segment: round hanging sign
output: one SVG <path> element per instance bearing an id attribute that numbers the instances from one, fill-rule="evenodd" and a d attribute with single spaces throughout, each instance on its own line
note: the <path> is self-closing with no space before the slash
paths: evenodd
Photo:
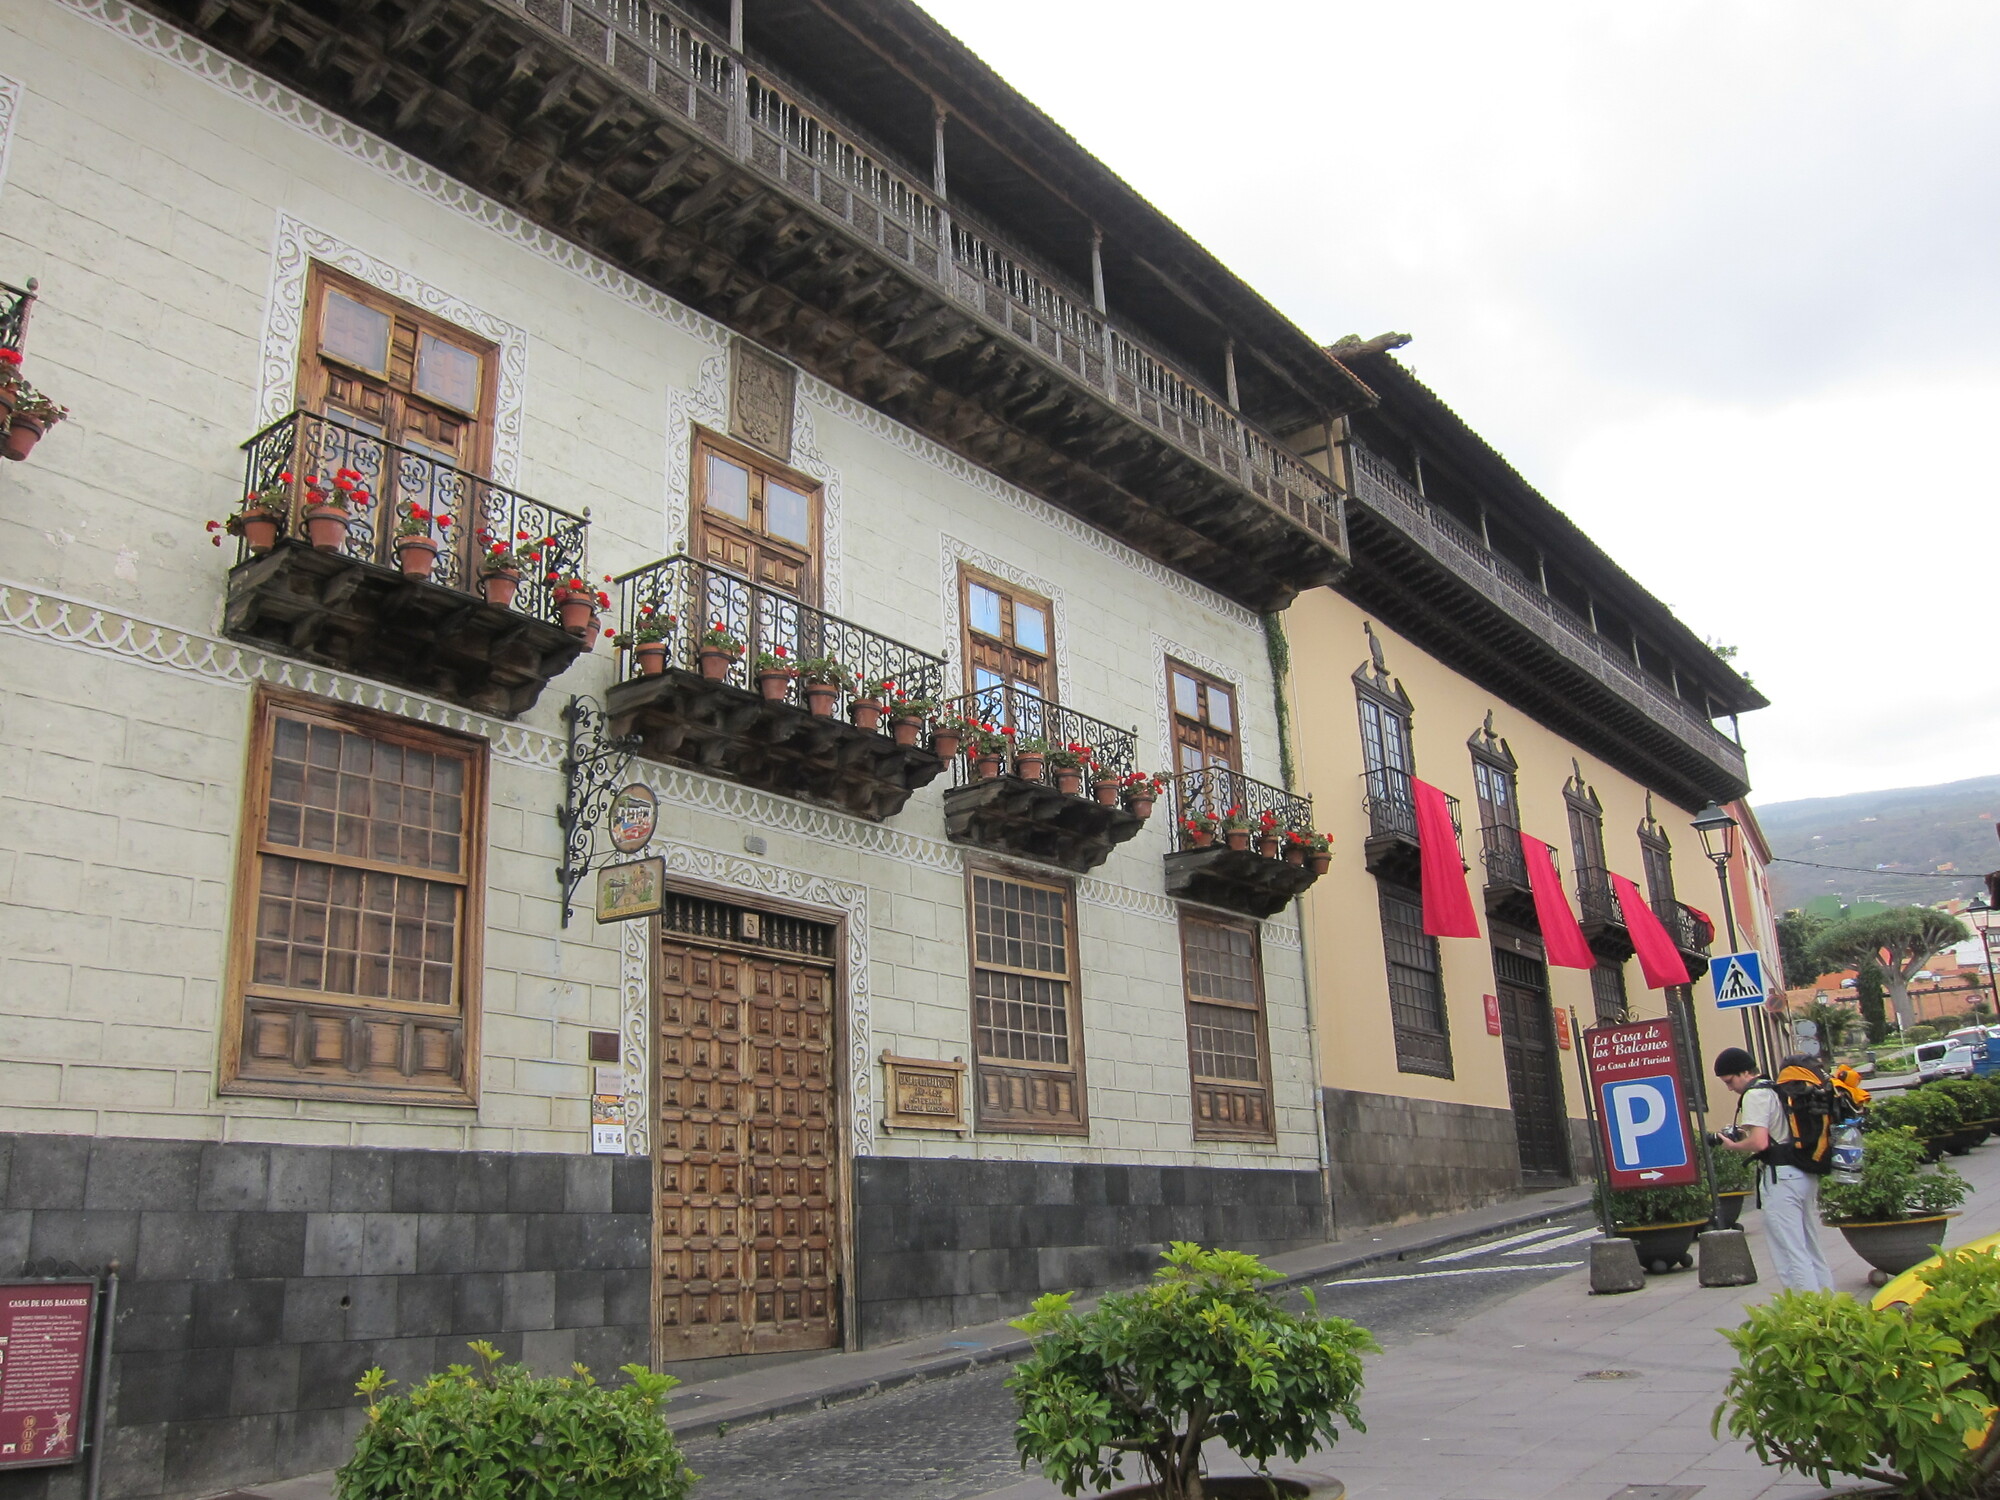
<path id="1" fill-rule="evenodd" d="M 643 849 L 651 840 L 655 832 L 657 817 L 657 799 L 652 790 L 643 784 L 633 783 L 621 789 L 612 802 L 607 817 L 609 835 L 614 848 L 623 853 L 631 853 Z"/>

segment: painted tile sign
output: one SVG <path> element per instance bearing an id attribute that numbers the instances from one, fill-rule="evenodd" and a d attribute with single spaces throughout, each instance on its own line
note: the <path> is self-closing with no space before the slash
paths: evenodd
<path id="1" fill-rule="evenodd" d="M 1683 1185 L 1696 1182 L 1700 1176 L 1681 1087 L 1672 1022 L 1658 1019 L 1622 1025 L 1595 1027 L 1584 1032 L 1585 1053 L 1604 1142 L 1611 1187 L 1618 1190 Z"/>
<path id="2" fill-rule="evenodd" d="M 77 1458 L 97 1288 L 91 1281 L 0 1283 L 0 1469 L 67 1463 Z"/>

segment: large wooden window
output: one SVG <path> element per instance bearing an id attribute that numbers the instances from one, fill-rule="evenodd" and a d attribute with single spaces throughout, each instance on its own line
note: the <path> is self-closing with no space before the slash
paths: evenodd
<path id="1" fill-rule="evenodd" d="M 817 604 L 821 498 L 819 486 L 742 445 L 703 431 L 697 432 L 694 448 L 694 511 L 691 549 L 694 555 L 766 586 Z"/>
<path id="2" fill-rule="evenodd" d="M 1424 932 L 1420 895 L 1384 884 L 1378 887 L 1392 1021 L 1398 1070 L 1450 1078 L 1453 1072 L 1446 1004 L 1438 941 Z"/>
<path id="3" fill-rule="evenodd" d="M 1192 1087 L 1193 1133 L 1196 1138 L 1272 1139 L 1271 1089 L 1258 938 L 1254 925 L 1182 915 L 1181 932 Z"/>
<path id="4" fill-rule="evenodd" d="M 1050 600 L 1012 584 L 967 569 L 961 571 L 961 601 L 964 626 L 963 654 L 968 692 L 1008 685 L 1051 699 L 1058 697 L 1052 656 L 1053 616 Z"/>
<path id="5" fill-rule="evenodd" d="M 292 1093 L 443 1103 L 472 1102 L 482 902 L 485 744 L 363 711 L 268 693 L 258 699 L 236 904 L 231 973 L 231 1044 L 225 1050 L 226 1085 L 233 1092 Z"/>
<path id="6" fill-rule="evenodd" d="M 1241 769 L 1235 691 L 1229 684 L 1170 658 L 1167 669 L 1177 771 L 1186 772 L 1213 766 Z"/>
<path id="7" fill-rule="evenodd" d="M 495 346 L 335 270 L 315 264 L 309 274 L 307 327 L 299 379 L 299 406 L 334 418 L 349 428 L 411 448 L 441 463 L 482 474 L 489 457 L 494 393 Z M 399 493 L 421 481 L 400 474 Z M 380 474 L 380 467 L 355 462 L 365 473 Z"/>
<path id="8" fill-rule="evenodd" d="M 1473 758 L 1474 782 L 1482 829 L 1517 829 L 1519 825 L 1514 771 L 1504 763 L 1475 754 Z"/>
<path id="9" fill-rule="evenodd" d="M 969 872 L 972 951 L 972 979 L 979 1129 L 1039 1133 L 1087 1134 L 1081 1026 L 1077 1000 L 1072 891 L 1067 885 L 1028 880 L 976 868 Z"/>
<path id="10" fill-rule="evenodd" d="M 1629 1018 L 1629 998 L 1623 964 L 1600 957 L 1590 973 L 1594 1009 L 1597 1025 L 1621 1024 Z"/>

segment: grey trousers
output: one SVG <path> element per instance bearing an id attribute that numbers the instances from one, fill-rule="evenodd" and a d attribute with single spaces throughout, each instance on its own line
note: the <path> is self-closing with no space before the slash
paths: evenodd
<path id="1" fill-rule="evenodd" d="M 1766 1172 L 1762 1182 L 1764 1226 L 1778 1278 L 1786 1288 L 1796 1290 L 1835 1290 L 1833 1278 L 1818 1241 L 1820 1177 L 1786 1165 Z"/>

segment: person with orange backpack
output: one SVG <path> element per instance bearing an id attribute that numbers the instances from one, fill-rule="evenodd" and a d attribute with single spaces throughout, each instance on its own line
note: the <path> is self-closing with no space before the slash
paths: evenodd
<path id="1" fill-rule="evenodd" d="M 1793 1290 L 1835 1290 L 1832 1275 L 1818 1240 L 1820 1178 L 1833 1168 L 1832 1140 L 1837 1106 L 1834 1086 L 1815 1058 L 1785 1058 L 1776 1081 L 1762 1075 L 1748 1050 L 1730 1046 L 1717 1055 L 1713 1071 L 1738 1098 L 1737 1124 L 1714 1140 L 1719 1147 L 1750 1156 L 1761 1164 L 1760 1183 L 1765 1226 L 1779 1280 Z"/>

